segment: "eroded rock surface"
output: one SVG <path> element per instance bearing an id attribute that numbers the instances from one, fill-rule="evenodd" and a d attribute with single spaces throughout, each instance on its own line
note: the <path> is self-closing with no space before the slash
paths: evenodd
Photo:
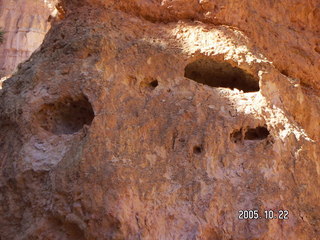
<path id="1" fill-rule="evenodd" d="M 319 239 L 320 214 L 320 180 L 319 116 L 320 112 L 319 89 L 319 54 L 316 50 L 319 16 L 317 1 L 310 1 L 301 9 L 302 1 L 217 1 L 111 1 L 93 0 L 65 1 L 61 2 L 65 18 L 53 26 L 41 47 L 19 70 L 14 76 L 4 82 L 0 95 L 0 237 L 4 239 L 203 239 L 211 240 L 230 239 Z M 274 219 L 238 220 L 239 210 L 258 209 L 262 218 L 265 210 L 289 210 L 287 220 Z"/>

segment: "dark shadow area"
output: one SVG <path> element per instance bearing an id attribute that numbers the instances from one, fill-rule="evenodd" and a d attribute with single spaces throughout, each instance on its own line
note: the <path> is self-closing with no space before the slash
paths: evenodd
<path id="1" fill-rule="evenodd" d="M 242 128 L 240 130 L 236 130 L 230 134 L 230 139 L 235 143 L 240 143 L 244 140 L 261 140 L 266 139 L 269 135 L 270 134 L 269 130 L 265 127 L 264 127 L 258 126 L 260 127 L 252 128 L 248 128 L 248 129 L 244 131 Z"/>
<path id="2" fill-rule="evenodd" d="M 258 127 L 256 128 L 249 128 L 246 132 L 244 138 L 246 140 L 262 140 L 268 137 L 269 133 L 270 134 L 267 128 L 265 127 Z"/>
<path id="3" fill-rule="evenodd" d="M 196 146 L 194 146 L 193 149 L 193 153 L 199 155 L 197 154 L 201 154 L 203 150 L 203 147 L 200 145 Z"/>
<path id="4" fill-rule="evenodd" d="M 155 80 L 151 82 L 150 81 L 149 86 L 154 89 L 155 88 L 158 86 L 158 82 L 159 81 Z"/>
<path id="5" fill-rule="evenodd" d="M 153 90 L 158 87 L 159 83 L 158 80 L 154 79 L 150 79 L 146 78 L 145 80 L 140 83 L 140 86 L 142 89 Z"/>
<path id="6" fill-rule="evenodd" d="M 234 143 L 238 143 L 242 141 L 242 129 L 239 130 L 235 131 L 231 134 L 230 139 L 231 137 L 231 139 Z"/>
<path id="7" fill-rule="evenodd" d="M 199 83 L 207 85 L 213 87 L 220 87 L 233 89 L 235 88 L 241 90 L 245 92 L 254 92 L 259 91 L 259 81 L 250 74 L 239 68 L 233 67 L 230 63 L 226 62 L 220 62 L 213 60 L 209 58 L 202 58 L 191 63 L 186 66 L 185 71 L 185 77 L 195 81 Z"/>

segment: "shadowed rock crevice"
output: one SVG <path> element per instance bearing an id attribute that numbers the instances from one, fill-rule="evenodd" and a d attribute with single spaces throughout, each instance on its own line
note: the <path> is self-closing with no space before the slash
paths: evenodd
<path id="1" fill-rule="evenodd" d="M 143 89 L 149 90 L 153 90 L 157 88 L 159 84 L 158 80 L 156 79 L 151 78 L 151 79 L 146 78 L 145 80 L 140 83 L 140 88 Z"/>
<path id="2" fill-rule="evenodd" d="M 77 132 L 82 129 L 84 125 L 90 125 L 94 117 L 94 113 L 91 104 L 85 96 L 80 96 L 76 99 L 68 97 L 54 103 L 44 105 L 38 113 L 37 117 L 39 121 L 42 128 L 48 131 L 58 135 L 63 134 L 72 134 Z"/>
<path id="3" fill-rule="evenodd" d="M 202 145 L 196 145 L 198 146 L 194 146 L 193 149 L 193 153 L 197 155 L 202 153 L 203 152 L 203 148 Z"/>
<path id="4" fill-rule="evenodd" d="M 224 62 L 220 62 L 207 58 L 203 58 L 195 61 L 187 65 L 185 69 L 185 77 L 195 81 L 199 83 L 207 85 L 211 87 L 220 87 L 233 89 L 236 88 L 245 92 L 254 92 L 259 91 L 259 81 L 250 74 L 239 68 L 233 67 L 230 63 Z"/>
<path id="5" fill-rule="evenodd" d="M 265 127 L 263 126 L 259 126 L 255 128 L 248 128 L 244 131 L 242 128 L 239 130 L 234 131 L 230 136 L 231 140 L 235 143 L 239 143 L 243 141 L 244 140 L 263 140 L 267 138 L 270 134 L 269 130 Z"/>
<path id="6" fill-rule="evenodd" d="M 242 129 L 238 130 L 237 130 L 232 133 L 231 133 L 230 137 L 231 139 L 234 143 L 238 143 L 242 141 L 243 136 L 242 135 Z"/>
<path id="7" fill-rule="evenodd" d="M 258 127 L 254 128 L 251 128 L 247 129 L 247 130 L 244 137 L 245 140 L 262 140 L 267 138 L 270 133 L 266 127 Z"/>

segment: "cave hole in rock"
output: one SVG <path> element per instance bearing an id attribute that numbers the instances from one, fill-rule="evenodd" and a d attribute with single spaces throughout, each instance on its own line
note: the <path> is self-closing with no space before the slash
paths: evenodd
<path id="1" fill-rule="evenodd" d="M 145 80 L 140 83 L 140 87 L 145 88 L 150 90 L 154 90 L 157 86 L 158 88 L 159 83 L 157 79 L 152 79 L 152 78 L 150 79 L 146 78 Z"/>
<path id="2" fill-rule="evenodd" d="M 211 87 L 220 87 L 232 89 L 236 88 L 245 92 L 254 92 L 259 91 L 259 82 L 254 76 L 239 68 L 233 67 L 230 63 L 226 62 L 216 61 L 212 59 L 208 58 L 202 58 L 188 64 L 185 68 L 185 77 L 195 81 L 199 83 L 207 85 Z"/>
<path id="3" fill-rule="evenodd" d="M 149 86 L 154 89 L 155 88 L 158 86 L 158 81 L 157 80 L 153 80 L 153 81 L 149 83 Z"/>
<path id="4" fill-rule="evenodd" d="M 194 146 L 193 149 L 193 153 L 196 154 L 201 154 L 203 150 L 203 147 L 200 145 L 196 145 L 198 146 Z"/>
<path id="5" fill-rule="evenodd" d="M 270 134 L 268 129 L 265 127 L 264 127 L 258 126 L 260 127 L 252 128 L 247 129 L 246 134 L 245 132 L 244 139 L 247 140 L 262 140 L 267 138 L 269 134 Z"/>
<path id="6" fill-rule="evenodd" d="M 94 118 L 94 112 L 92 106 L 88 100 L 85 96 L 82 95 L 75 98 L 68 97 L 61 99 L 56 102 L 49 104 L 45 104 L 42 108 L 38 113 L 38 119 L 40 123 L 40 126 L 46 130 L 55 134 L 72 134 L 77 132 L 82 129 L 86 125 L 90 125 Z"/>

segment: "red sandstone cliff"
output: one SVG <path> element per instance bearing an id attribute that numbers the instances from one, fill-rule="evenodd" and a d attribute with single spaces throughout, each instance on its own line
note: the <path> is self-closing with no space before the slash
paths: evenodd
<path id="1" fill-rule="evenodd" d="M 4 42 L 0 47 L 0 77 L 12 73 L 16 68 L 18 64 L 28 59 L 33 51 L 39 47 L 42 42 L 45 35 L 50 27 L 50 23 L 48 20 L 50 14 L 54 14 L 54 8 L 56 0 L 0 0 L 0 26 L 5 31 Z"/>

